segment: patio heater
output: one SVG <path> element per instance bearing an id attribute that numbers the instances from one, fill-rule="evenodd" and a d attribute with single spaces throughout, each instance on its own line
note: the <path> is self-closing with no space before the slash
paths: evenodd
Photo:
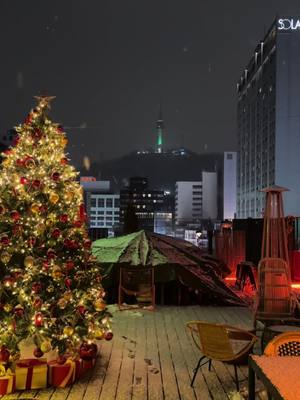
<path id="1" fill-rule="evenodd" d="M 288 252 L 287 235 L 283 207 L 283 199 L 282 192 L 289 190 L 275 185 L 261 190 L 266 193 L 263 230 L 263 235 L 261 253 L 261 259 L 268 258 L 277 258 L 282 259 L 287 263 L 288 267 L 287 271 L 289 280 L 290 280 L 289 256 Z"/>
<path id="2" fill-rule="evenodd" d="M 276 321 L 281 323 L 286 320 L 293 318 L 294 310 L 294 305 L 291 295 L 291 277 L 289 263 L 286 228 L 283 210 L 283 202 L 282 193 L 288 189 L 281 187 L 273 186 L 262 190 L 266 193 L 266 198 L 265 207 L 261 259 L 258 266 L 258 302 L 255 314 L 255 321 L 259 320 L 265 324 L 269 325 Z"/>

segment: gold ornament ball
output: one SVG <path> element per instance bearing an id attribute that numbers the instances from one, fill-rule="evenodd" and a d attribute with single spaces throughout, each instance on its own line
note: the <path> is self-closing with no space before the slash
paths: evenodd
<path id="1" fill-rule="evenodd" d="M 61 278 L 63 274 L 60 267 L 58 266 L 54 266 L 52 270 L 52 277 L 55 279 L 59 279 Z"/>
<path id="2" fill-rule="evenodd" d="M 74 331 L 74 328 L 70 326 L 65 326 L 67 327 L 64 327 L 63 331 L 64 335 L 69 336 L 69 337 L 73 335 Z"/>
<path id="3" fill-rule="evenodd" d="M 97 299 L 94 303 L 95 310 L 98 311 L 103 311 L 106 307 L 105 303 L 103 302 L 99 299 Z"/>
<path id="4" fill-rule="evenodd" d="M 24 260 L 24 266 L 27 268 L 32 268 L 34 264 L 34 258 L 31 256 L 26 256 Z"/>
<path id="5" fill-rule="evenodd" d="M 53 285 L 49 285 L 46 290 L 48 290 L 46 291 L 50 293 L 54 292 L 55 289 Z"/>
<path id="6" fill-rule="evenodd" d="M 51 192 L 53 193 L 50 193 L 49 197 L 49 201 L 53 204 L 56 204 L 59 200 L 59 195 L 57 193 Z"/>
<path id="7" fill-rule="evenodd" d="M 73 192 L 66 192 L 65 195 L 65 199 L 68 201 L 72 201 L 74 196 Z"/>
<path id="8" fill-rule="evenodd" d="M 37 225 L 36 228 L 38 234 L 42 234 L 44 233 L 46 228 L 44 224 L 41 223 Z"/>
<path id="9" fill-rule="evenodd" d="M 63 296 L 66 301 L 71 301 L 73 298 L 72 292 L 70 291 L 66 291 L 68 292 L 65 292 Z"/>
<path id="10" fill-rule="evenodd" d="M 0 259 L 3 264 L 7 264 L 10 260 L 11 258 L 11 253 L 10 255 L 7 251 L 3 251 L 0 256 Z"/>
<path id="11" fill-rule="evenodd" d="M 30 207 L 31 212 L 35 214 L 39 213 L 39 205 L 37 203 L 33 203 Z"/>
<path id="12" fill-rule="evenodd" d="M 48 352 L 52 349 L 51 342 L 46 340 L 47 341 L 42 342 L 40 346 L 40 348 L 43 353 L 47 353 Z"/>
<path id="13" fill-rule="evenodd" d="M 61 138 L 61 144 L 62 146 L 66 146 L 68 144 L 68 140 L 67 137 L 63 136 Z"/>
<path id="14" fill-rule="evenodd" d="M 12 310 L 12 305 L 7 303 L 7 305 L 6 303 L 3 307 L 4 311 L 8 313 L 9 312 Z"/>
<path id="15" fill-rule="evenodd" d="M 60 309 L 65 309 L 65 308 L 67 305 L 67 301 L 63 298 L 62 298 L 58 300 L 58 303 L 57 303 Z"/>
<path id="16" fill-rule="evenodd" d="M 48 218 L 45 223 L 47 227 L 52 226 L 54 222 L 53 221 L 52 219 Z"/>
<path id="17" fill-rule="evenodd" d="M 96 329 L 94 333 L 94 335 L 95 339 L 100 340 L 102 340 L 104 337 L 104 331 L 101 329 Z"/>

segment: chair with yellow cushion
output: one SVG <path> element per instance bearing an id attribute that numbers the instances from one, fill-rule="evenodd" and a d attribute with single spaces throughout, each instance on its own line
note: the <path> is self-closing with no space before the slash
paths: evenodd
<path id="1" fill-rule="evenodd" d="M 191 321 L 187 323 L 187 327 L 190 331 L 195 344 L 202 354 L 194 371 L 194 374 L 191 383 L 192 387 L 198 371 L 204 364 L 209 363 L 209 371 L 211 368 L 211 364 L 212 360 L 231 363 L 234 365 L 235 375 L 235 383 L 238 392 L 239 390 L 239 384 L 237 372 L 237 365 L 243 363 L 247 362 L 248 356 L 252 350 L 254 345 L 258 339 L 255 335 L 248 331 L 228 325 L 210 323 L 202 321 Z M 204 359 L 208 360 L 201 364 Z"/>
<path id="2" fill-rule="evenodd" d="M 264 351 L 264 355 L 271 356 L 300 356 L 300 331 L 289 331 L 291 332 L 286 332 L 279 335 L 273 338 L 267 345 Z"/>

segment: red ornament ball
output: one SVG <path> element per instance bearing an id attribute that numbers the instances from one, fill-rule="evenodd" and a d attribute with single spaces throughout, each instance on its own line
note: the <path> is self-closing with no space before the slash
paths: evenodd
<path id="1" fill-rule="evenodd" d="M 74 227 L 80 228 L 83 224 L 84 223 L 80 220 L 75 220 L 73 223 Z"/>
<path id="2" fill-rule="evenodd" d="M 15 306 L 14 310 L 14 314 L 18 317 L 22 317 L 24 314 L 24 308 L 20 305 L 16 305 L 18 306 Z"/>
<path id="3" fill-rule="evenodd" d="M 86 311 L 86 309 L 83 305 L 79 305 L 77 308 L 78 312 L 82 315 L 84 315 Z"/>
<path id="4" fill-rule="evenodd" d="M 113 336 L 113 332 L 111 331 L 106 331 L 105 334 L 105 340 L 109 341 L 112 340 Z"/>
<path id="5" fill-rule="evenodd" d="M 10 354 L 9 350 L 5 347 L 7 346 L 2 345 L 0 351 L 0 361 L 3 362 L 7 362 L 9 360 Z"/>
<path id="6" fill-rule="evenodd" d="M 44 354 L 42 350 L 38 347 L 35 348 L 33 353 L 36 358 L 39 358 L 43 356 Z"/>
<path id="7" fill-rule="evenodd" d="M 40 297 L 36 297 L 33 302 L 33 307 L 37 309 L 40 309 L 42 305 L 42 299 Z"/>
<path id="8" fill-rule="evenodd" d="M 68 164 L 68 159 L 66 157 L 62 157 L 64 158 L 61 158 L 60 163 L 61 165 L 65 165 Z"/>
<path id="9" fill-rule="evenodd" d="M 25 167 L 33 167 L 35 164 L 35 162 L 33 158 L 34 157 L 28 156 L 24 159 L 24 163 Z"/>
<path id="10" fill-rule="evenodd" d="M 80 358 L 83 360 L 89 360 L 94 359 L 97 357 L 98 349 L 97 345 L 93 343 L 92 344 L 84 343 L 80 346 L 79 352 Z"/>
<path id="11" fill-rule="evenodd" d="M 52 249 L 48 249 L 47 254 L 47 258 L 51 260 L 51 259 L 55 259 L 56 258 L 56 254 L 54 250 Z"/>
<path id="12" fill-rule="evenodd" d="M 90 240 L 88 239 L 86 240 L 84 240 L 83 247 L 86 249 L 90 249 L 92 244 Z"/>
<path id="13" fill-rule="evenodd" d="M 45 205 L 41 205 L 39 208 L 40 213 L 46 213 L 47 211 L 47 206 Z"/>
<path id="14" fill-rule="evenodd" d="M 35 129 L 32 136 L 36 139 L 37 139 L 39 140 L 42 136 L 43 133 L 42 132 L 40 129 Z"/>
<path id="15" fill-rule="evenodd" d="M 2 245 L 7 246 L 9 243 L 9 237 L 5 235 L 1 237 L 0 242 Z"/>
<path id="16" fill-rule="evenodd" d="M 32 182 L 32 186 L 36 189 L 40 188 L 41 184 L 40 180 L 37 179 Z"/>
<path id="17" fill-rule="evenodd" d="M 28 238 L 27 242 L 30 247 L 33 247 L 36 243 L 36 238 L 32 237 Z"/>
<path id="18" fill-rule="evenodd" d="M 67 214 L 63 214 L 59 216 L 59 220 L 60 222 L 65 223 L 68 221 L 68 217 Z"/>
<path id="19" fill-rule="evenodd" d="M 25 124 L 30 125 L 32 121 L 32 117 L 30 114 L 26 117 L 25 122 Z"/>
<path id="20" fill-rule="evenodd" d="M 14 210 L 10 213 L 10 215 L 13 221 L 15 221 L 15 222 L 19 220 L 20 218 L 20 213 L 18 211 Z"/>
<path id="21" fill-rule="evenodd" d="M 70 288 L 72 284 L 72 280 L 70 278 L 66 278 L 64 282 L 65 282 L 65 285 L 69 288 Z"/>
<path id="22" fill-rule="evenodd" d="M 22 177 L 20 178 L 20 182 L 23 186 L 24 185 L 28 184 L 29 181 L 28 180 L 26 177 Z"/>
<path id="23" fill-rule="evenodd" d="M 11 276 L 6 276 L 5 278 L 4 276 L 3 282 L 4 286 L 8 287 L 12 286 L 15 282 L 15 279 Z"/>
<path id="24" fill-rule="evenodd" d="M 57 228 L 53 230 L 51 236 L 56 239 L 61 235 L 61 233 L 60 229 Z"/>
<path id="25" fill-rule="evenodd" d="M 13 235 L 16 236 L 21 234 L 22 232 L 22 226 L 21 224 L 17 224 L 13 226 L 12 231 Z"/>
<path id="26" fill-rule="evenodd" d="M 59 133 L 63 133 L 64 131 L 63 127 L 60 125 L 57 127 L 57 132 Z"/>
<path id="27" fill-rule="evenodd" d="M 32 289 L 33 293 L 37 294 L 40 293 L 40 292 L 42 288 L 42 284 L 40 282 L 36 282 L 32 284 Z"/>
<path id="28" fill-rule="evenodd" d="M 20 159 L 17 159 L 16 161 L 16 165 L 19 167 L 23 167 L 24 165 L 24 161 Z"/>
<path id="29" fill-rule="evenodd" d="M 65 262 L 65 267 L 67 271 L 69 271 L 73 270 L 75 265 L 73 261 L 71 260 L 67 260 L 66 264 Z"/>
<path id="30" fill-rule="evenodd" d="M 53 172 L 51 176 L 52 180 L 54 181 L 58 181 L 60 178 L 60 174 L 57 172 Z"/>
<path id="31" fill-rule="evenodd" d="M 48 271 L 50 266 L 48 262 L 46 261 L 44 261 L 43 264 L 43 269 L 46 271 Z"/>

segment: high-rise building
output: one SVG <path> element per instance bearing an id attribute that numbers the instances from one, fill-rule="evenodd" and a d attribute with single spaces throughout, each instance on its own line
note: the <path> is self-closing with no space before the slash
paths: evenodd
<path id="1" fill-rule="evenodd" d="M 203 171 L 201 175 L 202 180 L 196 181 L 182 181 L 176 182 L 175 189 L 175 221 L 176 225 L 181 225 L 200 224 L 203 219 L 216 219 L 218 215 L 218 190 L 217 179 L 218 177 L 216 172 L 209 172 Z"/>
<path id="2" fill-rule="evenodd" d="M 81 177 L 80 182 L 84 190 L 84 195 L 85 203 L 88 219 L 90 238 L 95 239 L 113 234 L 114 229 L 119 225 L 119 200 L 120 196 L 111 192 L 110 185 L 110 181 L 98 181 L 93 177 Z"/>
<path id="3" fill-rule="evenodd" d="M 224 152 L 223 180 L 223 219 L 234 219 L 236 212 L 236 204 L 237 200 L 236 196 L 236 192 L 237 180 L 236 182 L 237 174 L 237 152 Z"/>
<path id="4" fill-rule="evenodd" d="M 170 221 L 172 221 L 173 201 L 172 202 L 173 197 L 163 191 L 150 189 L 148 186 L 148 182 L 147 178 L 141 177 L 131 177 L 129 186 L 120 191 L 120 223 L 121 227 L 124 226 L 124 221 L 126 210 L 129 204 L 133 205 L 138 221 L 139 229 L 143 229 L 154 232 L 161 233 L 168 233 L 170 230 Z"/>
<path id="5" fill-rule="evenodd" d="M 237 84 L 238 100 L 238 161 L 237 184 L 237 218 L 262 217 L 264 205 L 264 193 L 260 190 L 273 184 L 289 188 L 291 190 L 284 195 L 285 214 L 300 215 L 300 164 L 299 160 L 300 138 L 300 103 L 299 99 L 300 89 L 300 17 L 277 17 L 273 23 L 262 41 L 258 44 L 250 61 L 243 72 Z"/>

